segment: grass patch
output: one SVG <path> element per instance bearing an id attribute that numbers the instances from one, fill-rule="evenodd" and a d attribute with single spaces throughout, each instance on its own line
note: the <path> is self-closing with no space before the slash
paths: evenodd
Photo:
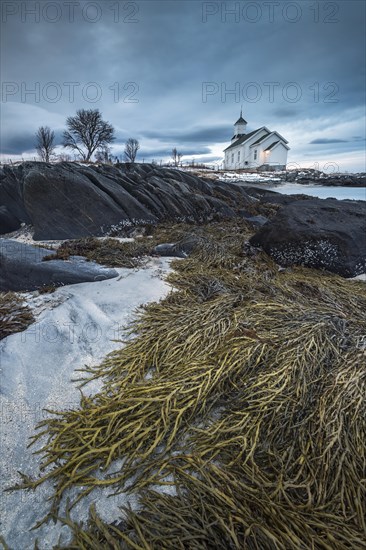
<path id="1" fill-rule="evenodd" d="M 81 383 L 101 377 L 104 387 L 95 397 L 82 397 L 79 408 L 58 413 L 42 422 L 32 442 L 43 441 L 41 477 L 33 481 L 25 477 L 22 487 L 33 488 L 50 479 L 56 488 L 49 517 L 58 517 L 72 528 L 74 540 L 67 548 L 100 549 L 114 548 L 211 549 L 305 549 L 344 550 L 365 548 L 366 394 L 366 361 L 364 343 L 366 331 L 366 284 L 303 267 L 281 270 L 264 253 L 250 255 L 243 243 L 249 235 L 245 225 L 236 222 L 207 224 L 194 230 L 201 243 L 188 259 L 176 261 L 169 279 L 176 289 L 165 300 L 144 307 L 130 332 L 138 335 L 96 367 L 85 369 Z M 83 526 L 72 520 L 69 512 L 74 504 L 96 488 L 112 488 L 117 493 L 128 490 L 140 496 L 140 510 L 124 509 L 119 525 L 107 525 L 91 508 L 89 524 Z M 58 506 L 71 487 L 80 490 L 64 511 Z M 113 468 L 115 459 L 124 458 L 123 468 Z M 164 494 L 164 488 L 174 485 L 175 496 Z"/>
<path id="2" fill-rule="evenodd" d="M 34 320 L 33 316 L 29 308 L 24 303 L 22 299 L 13 292 L 8 292 L 4 293 L 0 293 L 0 340 L 7 337 L 11 334 L 25 330 Z"/>

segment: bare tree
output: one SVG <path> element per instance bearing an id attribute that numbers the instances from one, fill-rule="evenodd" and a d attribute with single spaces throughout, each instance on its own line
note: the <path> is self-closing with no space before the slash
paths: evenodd
<path id="1" fill-rule="evenodd" d="M 111 148 L 106 145 L 104 145 L 104 146 L 98 149 L 95 156 L 96 157 L 96 161 L 102 163 L 112 163 L 112 161 Z"/>
<path id="2" fill-rule="evenodd" d="M 70 162 L 72 159 L 70 155 L 66 153 L 60 153 L 57 157 L 58 161 L 61 162 Z"/>
<path id="3" fill-rule="evenodd" d="M 129 138 L 126 142 L 125 146 L 124 155 L 125 162 L 129 163 L 134 164 L 137 154 L 137 153 L 140 148 L 139 141 L 133 138 Z"/>
<path id="4" fill-rule="evenodd" d="M 63 133 L 63 145 L 79 152 L 83 160 L 89 161 L 94 153 L 97 149 L 105 147 L 115 139 L 113 126 L 102 119 L 102 115 L 98 109 L 94 110 L 86 110 L 82 109 L 77 111 L 75 117 L 68 117 L 66 123 L 68 130 Z"/>
<path id="5" fill-rule="evenodd" d="M 36 149 L 38 154 L 42 161 L 49 162 L 50 158 L 53 153 L 55 149 L 54 140 L 55 136 L 54 132 L 47 126 L 42 126 L 37 129 L 36 135 Z"/>
<path id="6" fill-rule="evenodd" d="M 173 148 L 172 151 L 172 155 L 171 157 L 173 161 L 174 166 L 177 167 L 181 164 L 181 162 L 183 155 L 177 151 L 177 148 Z"/>

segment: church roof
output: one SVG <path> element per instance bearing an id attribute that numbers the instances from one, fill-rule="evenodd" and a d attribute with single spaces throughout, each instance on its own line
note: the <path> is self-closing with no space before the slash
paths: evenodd
<path id="1" fill-rule="evenodd" d="M 245 120 L 241 115 L 237 121 L 236 121 L 234 125 L 240 124 L 244 123 L 247 124 L 247 120 L 246 122 Z"/>
<path id="2" fill-rule="evenodd" d="M 263 141 L 268 137 L 270 133 L 267 134 L 263 136 L 262 136 L 249 147 L 251 147 L 259 144 Z"/>
<path id="3" fill-rule="evenodd" d="M 289 146 L 285 144 L 289 143 L 285 140 L 278 140 L 270 145 L 270 146 L 265 149 L 265 151 L 269 151 L 279 144 L 280 144 L 288 150 L 290 150 L 290 147 L 287 147 Z"/>
<path id="4" fill-rule="evenodd" d="M 268 133 L 268 134 L 259 138 L 259 139 L 249 146 L 252 147 L 253 147 L 260 144 L 261 143 L 267 138 L 276 136 L 277 138 L 281 138 L 277 141 L 282 141 L 284 145 L 288 143 L 288 141 L 276 131 L 270 132 L 265 126 L 264 128 L 262 128 L 269 132 Z"/>
<path id="5" fill-rule="evenodd" d="M 266 151 L 268 151 L 272 149 L 273 147 L 279 143 L 279 141 L 277 141 L 273 143 L 268 147 L 267 146 Z"/>
<path id="6" fill-rule="evenodd" d="M 226 151 L 232 148 L 242 144 L 246 141 L 256 133 L 263 128 L 259 128 L 249 133 L 241 135 L 237 140 L 227 147 L 224 151 Z"/>

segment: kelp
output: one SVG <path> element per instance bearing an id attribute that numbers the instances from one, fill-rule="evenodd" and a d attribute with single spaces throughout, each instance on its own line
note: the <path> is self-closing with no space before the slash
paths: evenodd
<path id="1" fill-rule="evenodd" d="M 111 267 L 117 267 L 136 268 L 142 266 L 144 261 L 144 256 L 151 253 L 151 248 L 148 244 L 137 241 L 120 242 L 119 240 L 110 238 L 108 239 L 99 240 L 93 237 L 84 238 L 66 241 L 62 243 L 55 253 L 44 257 L 42 261 L 47 261 L 56 259 L 67 260 L 72 256 L 84 256 L 87 260 Z"/>
<path id="2" fill-rule="evenodd" d="M 50 517 L 58 517 L 72 529 L 73 539 L 66 548 L 257 549 L 366 549 L 366 317 L 366 286 L 361 282 L 347 280 L 332 274 L 299 267 L 282 269 L 261 252 L 256 252 L 244 243 L 249 230 L 236 222 L 199 227 L 200 245 L 189 258 L 173 262 L 174 271 L 168 278 L 175 289 L 165 300 L 144 307 L 131 327 L 131 334 L 121 349 L 109 355 L 100 366 L 84 370 L 80 383 L 100 377 L 104 388 L 94 397 L 83 396 L 78 409 L 58 412 L 41 423 L 33 442 L 44 442 L 38 452 L 43 458 L 41 478 L 32 480 L 25 477 L 23 487 L 33 488 L 50 479 L 55 488 Z M 87 527 L 71 519 L 73 505 L 96 488 L 138 494 L 140 501 L 139 509 L 124 508 L 119 524 L 107 525 L 92 508 Z M 64 513 L 60 504 L 73 487 L 80 492 Z"/>
<path id="3" fill-rule="evenodd" d="M 157 226 L 148 225 L 140 227 L 138 236 L 130 239 L 106 237 L 102 238 L 88 237 L 64 241 L 53 254 L 48 255 L 43 258 L 43 261 L 48 261 L 56 259 L 67 260 L 72 256 L 82 256 L 89 260 L 109 267 L 132 268 L 136 268 L 143 267 L 146 263 L 148 256 L 155 255 L 154 248 L 157 244 L 164 242 L 176 242 L 189 233 L 193 228 L 192 224 L 166 224 L 162 223 Z"/>
<path id="4" fill-rule="evenodd" d="M 5 338 L 11 334 L 25 330 L 34 320 L 31 310 L 25 305 L 23 299 L 13 292 L 8 292 L 4 293 L 0 292 L 0 340 Z"/>

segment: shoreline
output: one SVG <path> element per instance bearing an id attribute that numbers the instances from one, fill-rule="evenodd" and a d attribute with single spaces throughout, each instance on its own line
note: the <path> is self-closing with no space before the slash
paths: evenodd
<path id="1" fill-rule="evenodd" d="M 309 184 L 302 184 L 298 182 L 274 182 L 270 181 L 266 182 L 233 181 L 232 183 L 244 188 L 252 187 L 266 191 L 277 193 L 283 195 L 304 195 L 313 197 L 317 197 L 321 199 L 332 198 L 339 200 L 343 200 L 366 201 L 366 187 L 360 186 L 353 187 L 336 185 L 332 186 L 317 183 Z"/>
<path id="2" fill-rule="evenodd" d="M 6 471 L 14 484 L 18 479 L 16 469 L 37 476 L 39 463 L 24 446 L 38 419 L 47 421 L 49 455 L 58 460 L 59 447 L 54 443 L 56 437 L 66 437 L 71 458 L 59 456 L 72 488 L 66 482 L 58 515 L 65 518 L 67 497 L 75 502 L 80 484 L 70 476 L 75 467 L 83 474 L 85 450 L 80 445 L 79 424 L 85 437 L 94 441 L 96 476 L 87 481 L 95 488 L 71 512 L 73 543 L 80 545 L 94 525 L 87 522 L 89 504 L 95 503 L 97 521 L 102 522 L 110 539 L 142 541 L 150 536 L 141 519 L 151 511 L 147 489 L 154 487 L 161 511 L 167 497 L 166 478 L 172 475 L 177 483 L 169 489 L 169 514 L 180 516 L 184 509 L 192 510 L 192 524 L 197 504 L 215 496 L 215 483 L 226 499 L 235 496 L 237 515 L 251 522 L 251 499 L 244 498 L 249 474 L 256 500 L 267 512 L 266 528 L 272 537 L 279 517 L 287 529 L 293 527 L 294 518 L 304 526 L 303 544 L 313 540 L 308 521 L 309 510 L 303 515 L 303 494 L 290 491 L 280 499 L 265 499 L 254 471 L 265 477 L 275 458 L 279 466 L 264 483 L 275 491 L 277 478 L 290 483 L 292 472 L 284 466 L 288 446 L 300 458 L 303 453 L 303 437 L 314 443 L 312 418 L 319 419 L 316 428 L 326 432 L 312 392 L 316 381 L 328 411 L 341 399 L 347 399 L 347 405 L 356 407 L 362 387 L 351 403 L 339 383 L 336 396 L 327 397 L 333 376 L 348 376 L 345 363 L 350 352 L 352 360 L 362 356 L 364 340 L 357 338 L 364 323 L 362 312 L 366 297 L 364 283 L 305 267 L 280 268 L 263 253 L 242 252 L 242 240 L 252 233 L 224 223 L 200 228 L 203 238 L 197 254 L 182 260 L 155 262 L 151 280 L 146 280 L 150 270 L 120 270 L 125 277 L 104 282 L 88 283 L 59 289 L 49 303 L 45 297 L 31 301 L 36 308 L 36 324 L 24 332 L 4 340 L 7 375 L 5 389 L 14 398 L 13 387 L 19 379 L 30 387 L 19 396 L 29 404 L 14 413 L 12 405 L 7 409 L 12 417 L 6 427 L 8 453 L 15 437 L 20 439 Z M 54 496 L 52 485 L 63 480 L 56 471 L 34 491 L 6 493 L 5 536 L 16 536 L 8 543 L 30 550 L 36 536 L 44 550 L 62 533 L 62 543 L 69 547 L 71 532 L 60 523 L 44 525 L 32 534 L 26 530 L 50 510 L 45 498 Z M 344 439 L 338 438 L 326 458 L 329 474 L 320 493 L 316 482 L 324 468 L 322 453 L 328 440 L 306 448 L 306 458 L 316 469 L 316 479 L 308 490 L 330 507 L 333 501 L 334 468 L 338 467 L 337 452 Z M 126 294 L 116 289 L 127 284 L 139 304 L 147 298 L 137 290 L 134 278 L 144 278 L 146 291 L 164 299 L 150 303 L 136 316 L 125 309 Z M 356 539 L 361 529 L 355 516 L 345 520 L 334 504 L 335 522 L 315 516 L 325 534 L 339 533 L 339 524 Z M 132 478 L 136 486 L 128 498 L 134 505 L 126 520 L 134 515 L 137 531 L 131 534 L 118 510 L 126 495 L 110 499 L 114 489 L 120 489 Z M 94 369 L 83 374 L 94 378 L 85 394 L 89 400 L 79 400 L 71 380 L 86 363 Z M 98 484 L 108 477 L 110 463 L 115 473 L 121 460 L 131 459 L 130 465 L 111 489 Z M 133 336 L 125 345 L 113 344 L 115 324 L 130 328 Z M 55 326 L 62 327 L 40 341 L 46 353 L 41 353 L 34 336 L 34 327 Z M 136 441 L 161 441 L 166 457 L 147 443 L 140 454 L 130 442 L 132 432 Z M 239 451 L 257 457 L 256 470 L 236 461 Z M 66 343 L 65 360 L 56 370 L 47 359 L 56 353 Z M 157 523 L 161 540 L 171 535 L 162 512 Z M 214 547 L 216 530 L 205 524 L 204 536 L 208 547 Z M 28 345 L 39 358 L 37 369 L 27 369 Z M 58 411 L 57 424 L 41 410 L 44 402 Z M 100 325 L 108 346 L 88 328 L 92 321 Z M 354 476 L 348 483 L 357 486 L 360 475 L 356 458 L 352 454 Z M 354 438 L 339 422 L 329 434 L 332 439 L 339 428 L 342 437 Z M 104 434 L 100 441 L 94 434 L 94 414 Z M 236 430 L 237 422 L 243 422 L 247 440 L 243 442 Z M 218 499 L 213 509 L 219 519 L 225 511 Z M 291 440 L 284 448 L 276 443 L 287 437 L 287 430 L 292 430 Z M 195 472 L 191 479 L 183 477 L 185 464 Z M 263 413 L 260 433 L 256 438 L 257 414 Z M 232 541 L 225 530 L 219 531 L 228 548 Z M 307 480 L 307 469 L 301 474 L 302 461 L 298 463 L 302 482 Z M 207 486 L 209 490 L 202 500 L 195 495 Z M 53 387 L 58 380 L 64 384 L 61 392 Z M 110 390 L 110 381 L 119 400 L 115 402 Z M 103 531 L 93 534 L 102 545 Z M 115 426 L 119 431 L 119 440 L 114 440 Z M 154 292 L 152 282 L 158 283 L 159 292 Z M 265 532 L 262 547 L 270 540 Z M 107 299 L 99 290 L 108 288 Z M 14 431 L 14 423 L 20 424 L 21 431 Z M 39 369 L 43 384 L 37 384 Z M 106 360 L 104 350 L 113 352 Z M 176 497 L 184 493 L 185 502 Z M 175 533 L 181 523 L 175 521 Z M 135 405 L 142 400 L 144 408 Z M 113 520 L 116 530 L 109 528 Z M 197 440 L 197 430 L 203 431 Z"/>

